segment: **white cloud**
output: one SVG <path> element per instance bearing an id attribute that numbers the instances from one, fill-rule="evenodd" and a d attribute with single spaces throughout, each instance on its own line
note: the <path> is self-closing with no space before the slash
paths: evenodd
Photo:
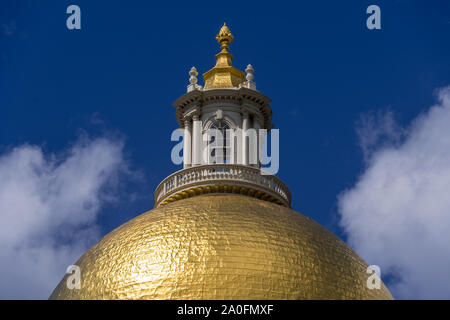
<path id="1" fill-rule="evenodd" d="M 395 129 L 390 136 L 397 137 L 404 134 L 404 141 L 394 143 L 382 144 L 375 148 L 369 143 L 364 146 L 364 141 L 372 142 L 370 135 L 378 135 L 370 132 L 370 126 L 358 131 L 360 135 L 370 134 L 360 138 L 363 149 L 370 150 L 365 171 L 359 178 L 354 187 L 342 193 L 338 199 L 341 226 L 347 234 L 349 243 L 369 264 L 381 265 L 382 274 L 392 274 L 396 277 L 389 287 L 396 298 L 450 298 L 450 114 L 450 86 L 438 92 L 438 103 L 416 119 L 407 131 Z M 397 128 L 388 117 L 388 128 Z"/>
<path id="2" fill-rule="evenodd" d="M 364 159 L 367 162 L 375 150 L 380 148 L 380 146 L 385 147 L 397 145 L 400 141 L 404 134 L 404 130 L 398 126 L 394 118 L 393 112 L 390 110 L 384 111 L 372 112 L 365 114 L 363 114 L 357 123 L 356 129 L 359 141 L 359 145 L 363 153 Z"/>
<path id="3" fill-rule="evenodd" d="M 62 155 L 45 155 L 39 146 L 23 145 L 0 155 L 0 299 L 47 299 L 51 292 L 62 277 L 68 265 L 74 263 L 84 251 L 101 237 L 95 220 L 104 203 L 115 199 L 117 179 L 122 172 L 126 172 L 126 165 L 123 157 L 122 142 L 104 138 L 92 140 L 84 138 Z"/>

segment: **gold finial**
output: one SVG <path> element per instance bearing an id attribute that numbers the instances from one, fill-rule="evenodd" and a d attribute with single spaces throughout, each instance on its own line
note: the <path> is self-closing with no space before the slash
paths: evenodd
<path id="1" fill-rule="evenodd" d="M 242 71 L 235 69 L 232 65 L 233 56 L 228 52 L 229 44 L 233 41 L 234 37 L 231 33 L 225 22 L 216 37 L 217 42 L 221 45 L 221 51 L 216 56 L 216 66 L 203 75 L 205 84 L 204 89 L 223 88 L 236 88 L 245 81 L 244 73 Z"/>
<path id="2" fill-rule="evenodd" d="M 217 42 L 221 45 L 221 51 L 224 52 L 228 52 L 228 45 L 232 42 L 234 38 L 225 22 L 224 24 L 221 28 L 217 36 L 216 37 Z"/>

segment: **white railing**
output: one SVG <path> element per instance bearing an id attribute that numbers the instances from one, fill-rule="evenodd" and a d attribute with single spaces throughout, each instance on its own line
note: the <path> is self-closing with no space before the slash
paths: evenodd
<path id="1" fill-rule="evenodd" d="M 221 184 L 236 185 L 264 193 L 278 200 L 288 207 L 290 206 L 291 196 L 288 188 L 280 179 L 272 175 L 262 175 L 260 170 L 250 166 L 227 164 L 217 164 L 213 165 L 204 165 L 183 169 L 172 174 L 162 181 L 158 186 L 155 192 L 155 206 L 157 206 L 166 199 L 186 190 L 190 187 L 209 185 L 219 185 Z"/>

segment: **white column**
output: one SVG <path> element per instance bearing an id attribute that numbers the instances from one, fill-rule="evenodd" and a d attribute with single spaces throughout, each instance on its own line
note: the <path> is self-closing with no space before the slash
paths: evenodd
<path id="1" fill-rule="evenodd" d="M 191 121 L 190 119 L 186 119 L 184 123 L 184 145 L 183 154 L 184 168 L 190 167 L 192 162 L 192 142 L 191 133 L 192 135 L 191 128 Z"/>
<path id="2" fill-rule="evenodd" d="M 259 151 L 259 165 L 262 166 L 263 156 L 263 147 L 266 142 L 267 144 L 267 134 L 268 130 L 266 129 L 267 130 L 262 130 L 260 134 L 258 135 L 259 137 L 259 142 L 260 146 Z"/>
<path id="3" fill-rule="evenodd" d="M 236 155 L 236 164 L 242 164 L 242 140 L 243 142 L 242 135 L 242 117 L 241 113 L 238 113 L 236 117 L 236 123 L 240 125 L 237 126 L 239 127 L 234 130 L 234 134 L 236 137 L 235 141 L 233 138 L 233 143 Z"/>
<path id="4" fill-rule="evenodd" d="M 201 133 L 202 125 L 201 120 L 200 120 L 198 115 L 194 115 L 193 118 L 193 130 L 192 137 L 193 135 L 192 152 L 192 159 L 193 165 L 200 165 L 202 161 L 202 131 Z"/>
<path id="5" fill-rule="evenodd" d="M 242 118 L 242 164 L 244 165 L 248 165 L 249 163 L 249 157 L 248 150 L 249 150 L 248 146 L 247 131 L 249 128 L 249 117 L 248 113 L 244 112 Z"/>
<path id="6" fill-rule="evenodd" d="M 229 157 L 230 164 L 236 164 L 235 153 L 236 149 L 235 142 L 235 131 L 232 129 L 230 129 L 229 141 L 230 151 L 230 159 Z"/>
<path id="7" fill-rule="evenodd" d="M 256 166 L 259 167 L 261 162 L 262 148 L 262 143 L 263 141 L 261 136 L 260 135 L 260 131 L 261 127 L 260 124 L 259 119 L 255 117 L 253 121 L 253 126 L 256 131 L 256 139 L 257 147 L 256 162 Z"/>

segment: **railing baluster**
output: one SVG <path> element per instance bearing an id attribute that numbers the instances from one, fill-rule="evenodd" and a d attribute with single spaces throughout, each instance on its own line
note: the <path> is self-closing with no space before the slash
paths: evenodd
<path id="1" fill-rule="evenodd" d="M 184 169 L 166 178 L 158 187 L 155 192 L 155 201 L 157 205 L 167 197 L 177 192 L 177 189 L 200 182 L 227 180 L 232 180 L 239 181 L 245 185 L 245 183 L 255 184 L 267 189 L 267 192 L 273 196 L 278 195 L 279 199 L 289 205 L 290 201 L 290 194 L 288 189 L 280 179 L 272 175 L 262 175 L 258 168 L 249 167 L 231 164 L 217 164 L 213 165 L 200 166 Z"/>

